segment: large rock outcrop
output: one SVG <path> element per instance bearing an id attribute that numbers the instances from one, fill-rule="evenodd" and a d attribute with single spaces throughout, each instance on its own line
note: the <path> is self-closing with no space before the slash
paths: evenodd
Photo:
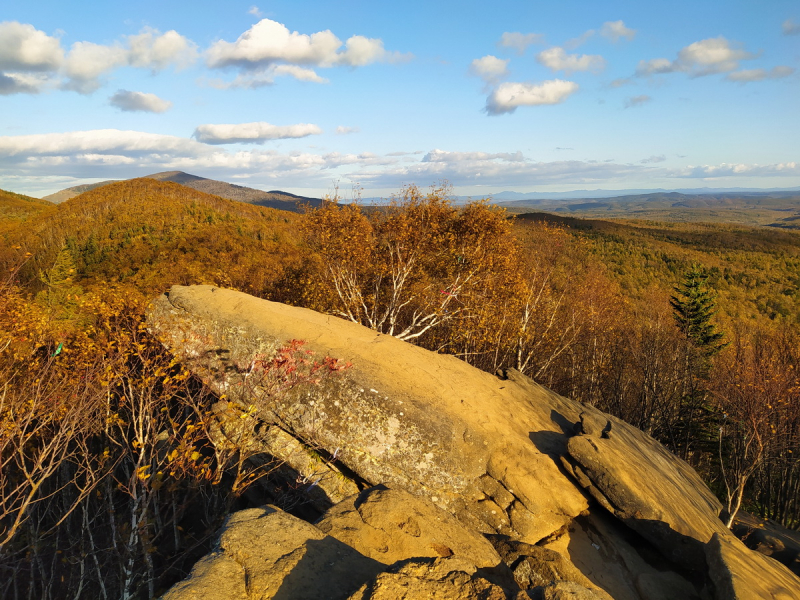
<path id="1" fill-rule="evenodd" d="M 238 292 L 207 286 L 175 287 L 155 301 L 148 315 L 148 326 L 191 370 L 224 399 L 216 409 L 219 414 L 247 414 L 259 420 L 252 432 L 270 455 L 281 456 L 280 439 L 285 439 L 287 460 L 314 489 L 320 510 L 331 506 L 351 489 L 380 484 L 424 498 L 479 533 L 504 535 L 527 544 L 551 545 L 593 511 L 606 510 L 627 526 L 638 542 L 607 544 L 637 555 L 626 563 L 654 563 L 648 553 L 658 551 L 667 566 L 640 575 L 628 567 L 628 581 L 616 584 L 626 598 L 643 598 L 666 582 L 676 591 L 689 585 L 700 599 L 710 597 L 705 550 L 711 538 L 732 539 L 718 518 L 722 507 L 693 470 L 635 427 L 549 391 L 511 369 L 501 378 L 477 370 L 455 358 L 433 353 L 338 318 L 259 299 Z M 259 374 L 259 368 L 291 340 L 304 340 L 301 352 L 313 351 L 319 359 L 330 356 L 342 362 L 321 361 L 337 373 L 321 379 L 311 373 L 288 386 L 277 383 L 273 372 Z M 584 594 L 598 595 L 580 582 L 555 582 L 540 594 L 566 598 L 580 587 Z M 355 519 L 379 531 L 349 498 L 339 506 L 339 520 Z M 238 434 L 221 419 L 220 434 L 236 440 Z M 670 564 L 692 576 L 659 573 Z M 453 557 L 428 553 L 426 560 L 450 561 Z M 440 570 L 430 577 L 415 571 L 421 580 L 439 581 Z M 302 371 L 303 356 L 296 363 L 284 352 L 284 359 Z M 589 558 L 572 561 L 576 566 L 595 564 Z M 394 569 L 395 583 L 410 574 Z M 604 576 L 586 574 L 596 585 Z"/>

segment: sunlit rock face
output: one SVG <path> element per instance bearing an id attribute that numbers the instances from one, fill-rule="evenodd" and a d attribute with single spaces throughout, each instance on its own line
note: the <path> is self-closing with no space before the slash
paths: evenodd
<path id="1" fill-rule="evenodd" d="M 476 533 L 553 549 L 589 579 L 548 583 L 551 594 L 577 585 L 600 597 L 650 598 L 654 589 L 681 590 L 682 597 L 719 598 L 708 574 L 707 558 L 717 565 L 719 553 L 708 550 L 711 537 L 741 545 L 717 518 L 722 507 L 695 472 L 650 437 L 626 423 L 549 391 L 512 369 L 497 376 L 482 372 L 451 356 L 437 354 L 329 315 L 258 299 L 239 292 L 208 286 L 176 286 L 154 301 L 148 314 L 148 326 L 165 345 L 221 398 L 215 409 L 220 421 L 220 434 L 235 441 L 238 418 L 245 414 L 257 421 L 253 442 L 291 467 L 308 483 L 309 501 L 321 512 L 368 521 L 357 505 L 357 491 L 376 484 L 421 498 Z M 413 575 L 397 569 L 383 579 L 387 589 L 413 576 L 430 583 L 430 569 L 444 578 L 452 557 L 434 549 L 421 555 L 443 562 L 439 567 L 419 566 Z M 518 556 L 507 567 L 521 571 L 518 579 L 531 582 L 530 565 L 557 560 L 530 553 L 523 565 Z M 414 544 L 386 542 L 386 557 L 417 556 Z M 390 512 L 368 522 L 376 540 L 393 527 L 379 524 Z M 340 533 L 342 541 L 375 560 L 375 551 Z M 326 531 L 335 531 L 333 515 L 319 525 Z M 461 578 L 475 578 L 460 567 Z M 448 545 L 437 540 L 439 551 Z"/>

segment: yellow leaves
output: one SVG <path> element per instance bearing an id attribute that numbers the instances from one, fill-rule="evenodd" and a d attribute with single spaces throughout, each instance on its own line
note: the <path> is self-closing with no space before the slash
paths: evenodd
<path id="1" fill-rule="evenodd" d="M 136 474 L 137 478 L 141 481 L 147 481 L 151 475 L 147 472 L 151 469 L 151 465 L 147 464 L 138 468 Z"/>
<path id="2" fill-rule="evenodd" d="M 257 412 L 257 408 L 255 405 L 251 404 L 252 405 L 249 405 L 246 411 L 242 412 L 239 416 L 240 419 L 246 419 L 251 417 Z"/>

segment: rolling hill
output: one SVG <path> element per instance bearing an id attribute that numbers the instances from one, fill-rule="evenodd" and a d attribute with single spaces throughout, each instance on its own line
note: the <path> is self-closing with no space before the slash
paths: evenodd
<path id="1" fill-rule="evenodd" d="M 800 229 L 800 191 L 773 191 L 760 193 L 748 192 L 726 192 L 702 194 L 686 194 L 675 192 L 662 192 L 601 198 L 565 199 L 531 199 L 501 202 L 497 203 L 513 213 L 523 213 L 532 210 L 577 216 L 582 218 L 621 219 L 641 219 L 670 222 L 707 222 L 765 226 L 788 229 Z"/>
<path id="2" fill-rule="evenodd" d="M 161 181 L 177 183 L 205 193 L 250 204 L 294 212 L 301 212 L 304 205 L 318 206 L 322 203 L 320 199 L 304 197 L 281 191 L 265 191 L 202 177 L 179 171 L 166 171 L 145 176 L 145 178 Z M 101 182 L 76 186 L 68 188 L 44 197 L 43 200 L 58 204 L 85 192 L 117 182 L 119 180 L 109 180 Z"/>
<path id="3" fill-rule="evenodd" d="M 60 253 L 67 253 L 75 268 L 74 283 L 91 286 L 99 282 L 131 283 L 140 290 L 158 290 L 177 281 L 208 282 L 261 293 L 297 262 L 296 216 L 288 212 L 226 199 L 168 181 L 141 178 L 111 183 L 92 189 L 51 208 L 29 216 L 23 225 L 10 220 L 0 220 L 7 225 L 6 248 L 0 247 L 0 264 L 14 264 L 13 247 L 19 247 L 33 255 L 19 275 L 25 283 L 39 286 L 40 274 L 53 267 Z M 30 199 L 46 208 L 46 202 Z"/>

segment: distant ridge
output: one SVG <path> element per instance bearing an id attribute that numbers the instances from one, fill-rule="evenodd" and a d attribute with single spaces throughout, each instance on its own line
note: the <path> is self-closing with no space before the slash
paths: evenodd
<path id="1" fill-rule="evenodd" d="M 144 176 L 146 178 L 177 183 L 196 190 L 233 200 L 261 206 L 294 212 L 302 212 L 302 205 L 320 206 L 323 200 L 305 197 L 281 191 L 265 191 L 202 177 L 179 171 L 167 171 Z M 86 184 L 68 188 L 44 197 L 43 200 L 55 203 L 61 203 L 87 191 L 119 181 L 120 180 L 110 180 L 91 184 Z"/>
<path id="2" fill-rule="evenodd" d="M 793 188 L 772 188 L 768 189 L 752 188 L 712 188 L 658 189 L 584 190 L 576 190 L 565 192 L 516 192 L 506 191 L 490 194 L 491 198 L 497 203 L 519 201 L 544 200 L 576 200 L 603 199 L 661 194 L 669 193 L 693 196 L 724 195 L 736 197 L 750 196 L 752 195 L 775 196 L 783 194 L 792 194 L 797 195 L 800 191 L 800 187 Z"/>

